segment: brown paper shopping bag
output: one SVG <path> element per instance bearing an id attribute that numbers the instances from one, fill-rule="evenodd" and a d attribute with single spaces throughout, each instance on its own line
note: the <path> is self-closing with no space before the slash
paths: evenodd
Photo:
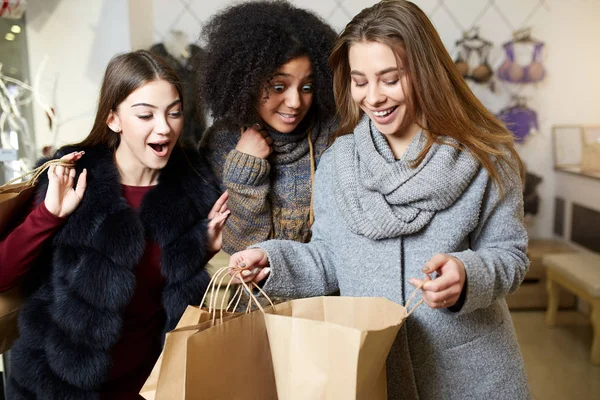
<path id="1" fill-rule="evenodd" d="M 22 212 L 24 208 L 30 201 L 35 191 L 35 187 L 37 180 L 47 167 L 53 164 L 60 164 L 73 165 L 64 163 L 60 160 L 52 160 L 18 178 L 12 180 L 1 186 L 0 187 L 0 237 L 3 237 L 13 220 Z M 17 320 L 18 312 L 23 300 L 20 288 L 16 287 L 0 294 L 0 355 L 10 348 L 14 340 L 18 337 Z M 26 181 L 27 176 L 32 176 Z M 22 182 L 16 183 L 21 180 Z"/>
<path id="2" fill-rule="evenodd" d="M 405 307 L 383 298 L 325 297 L 315 297 L 306 299 L 294 300 L 277 305 L 277 312 L 264 314 L 272 357 L 279 400 L 304 399 L 387 399 L 386 359 L 400 327 L 410 314 Z"/>
<path id="3" fill-rule="evenodd" d="M 187 343 L 185 400 L 208 399 L 223 399 L 264 400 L 277 399 L 277 394 L 270 351 L 264 318 L 262 311 L 255 311 L 230 320 L 190 336 Z"/>
<path id="4" fill-rule="evenodd" d="M 257 336 L 261 345 L 246 353 L 260 353 L 262 361 L 268 360 L 267 370 L 271 372 L 270 376 L 273 377 L 271 363 L 266 336 L 262 314 L 257 317 L 252 314 L 227 312 L 229 308 L 236 309 L 238 304 L 235 300 L 241 298 L 241 287 L 228 306 L 224 303 L 226 299 L 217 295 L 224 277 L 223 273 L 227 271 L 226 267 L 219 270 L 212 279 L 202 304 L 210 292 L 208 308 L 188 307 L 175 329 L 166 335 L 164 348 L 151 374 L 140 392 L 145 399 L 176 399 L 181 400 L 193 398 L 240 398 L 226 396 L 227 388 L 222 388 L 216 380 L 224 378 L 231 384 L 231 370 L 236 371 L 236 366 L 241 365 L 237 370 L 252 368 L 245 357 L 230 343 L 237 341 L 246 345 L 253 332 L 261 332 Z M 228 324 L 238 319 L 247 318 L 242 327 L 230 328 Z M 205 370 L 200 375 L 191 372 L 197 364 Z M 269 393 L 275 394 L 274 382 L 272 378 Z M 200 345 L 189 339 L 202 336 Z M 216 310 L 218 297 L 222 305 Z M 188 365 L 188 359 L 192 361 L 192 370 Z M 209 355 L 224 352 L 223 356 Z M 253 323 L 254 319 L 259 322 L 256 328 Z M 244 396 L 250 392 L 243 390 Z M 275 398 L 259 396 L 258 398 Z M 260 394 L 265 391 L 260 388 Z M 263 355 L 265 347 L 267 352 Z"/>
<path id="5" fill-rule="evenodd" d="M 251 289 L 246 283 L 242 283 L 230 304 L 236 309 L 244 293 L 249 295 L 249 301 L 245 314 L 217 324 L 208 329 L 197 332 L 190 336 L 187 342 L 186 365 L 186 383 L 185 400 L 206 399 L 248 399 L 264 400 L 277 399 L 271 356 L 264 318 L 265 309 L 253 294 L 252 289 L 257 288 L 262 291 L 255 283 Z M 251 301 L 259 310 L 250 312 Z M 273 310 L 275 306 L 265 294 L 272 307 L 266 310 Z M 224 267 L 220 271 L 226 272 L 229 267 Z"/>
<path id="6" fill-rule="evenodd" d="M 147 379 L 140 392 L 141 396 L 148 400 L 153 400 L 156 398 L 156 394 L 161 368 L 163 364 L 164 353 L 164 349 L 163 349 L 150 375 Z M 203 322 L 210 320 L 211 313 L 206 310 L 203 310 L 198 307 L 188 306 L 176 327 L 176 329 L 193 326 L 196 326 Z M 169 343 L 169 347 L 173 346 L 172 338 Z M 176 357 L 170 355 L 169 362 Z M 176 342 L 174 346 L 178 346 Z M 165 342 L 165 348 L 167 343 Z"/>
<path id="7" fill-rule="evenodd" d="M 159 370 L 155 373 L 158 377 L 155 387 L 155 399 L 178 399 L 183 400 L 187 398 L 186 393 L 186 363 L 188 344 L 188 339 L 195 334 L 208 330 L 220 324 L 242 315 L 241 313 L 228 314 L 222 318 L 213 319 L 213 314 L 206 310 L 196 308 L 197 323 L 192 325 L 187 324 L 195 319 L 193 315 L 187 315 L 187 321 L 180 322 L 177 329 L 167 334 L 164 347 L 158 362 L 160 362 Z M 150 393 L 151 384 L 147 381 L 145 385 L 146 393 Z M 188 307 L 187 312 L 194 307 Z M 144 396 L 147 399 L 153 398 Z"/>

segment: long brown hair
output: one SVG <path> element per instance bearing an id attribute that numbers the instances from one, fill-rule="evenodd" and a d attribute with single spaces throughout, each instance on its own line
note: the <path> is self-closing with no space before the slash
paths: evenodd
<path id="1" fill-rule="evenodd" d="M 150 81 L 162 79 L 172 84 L 177 90 L 180 99 L 183 103 L 182 87 L 176 72 L 158 56 L 146 50 L 140 50 L 118 55 L 112 58 L 107 67 L 102 83 L 95 120 L 89 135 L 81 142 L 74 146 L 79 147 L 89 147 L 102 145 L 114 150 L 119 146 L 121 136 L 108 128 L 107 121 L 111 111 L 116 111 L 118 106 L 135 90 Z"/>
<path id="2" fill-rule="evenodd" d="M 390 47 L 408 75 L 407 111 L 403 126 L 416 122 L 427 134 L 426 145 L 416 160 L 415 166 L 422 161 L 434 142 L 439 142 L 442 136 L 452 136 L 476 157 L 502 192 L 501 172 L 508 166 L 523 175 L 523 165 L 514 147 L 512 135 L 500 121 L 489 112 L 473 94 L 456 68 L 433 25 L 424 12 L 411 2 L 403 0 L 383 0 L 355 16 L 338 38 L 329 60 L 330 66 L 334 73 L 334 94 L 341 121 L 333 139 L 352 132 L 362 116 L 361 108 L 353 101 L 351 94 L 351 80 L 348 53 L 353 43 L 370 41 L 383 43 Z"/>

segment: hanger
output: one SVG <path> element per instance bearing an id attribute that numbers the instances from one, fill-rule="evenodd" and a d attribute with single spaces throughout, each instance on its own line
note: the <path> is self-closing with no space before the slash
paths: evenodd
<path id="1" fill-rule="evenodd" d="M 539 40 L 532 37 L 531 35 L 532 27 L 526 27 L 517 30 L 513 32 L 513 39 L 505 43 L 504 42 L 504 46 L 511 44 L 517 43 L 532 44 L 543 44 L 543 42 Z"/>
<path id="2" fill-rule="evenodd" d="M 515 109 L 528 109 L 527 102 L 527 98 L 523 96 L 517 95 L 513 95 L 512 94 L 510 103 L 499 112 L 502 113 L 508 112 Z"/>
<path id="3" fill-rule="evenodd" d="M 527 97 L 518 95 L 513 95 L 511 96 L 511 100 L 512 106 L 508 108 L 510 109 L 521 108 L 528 108 L 527 103 Z"/>
<path id="4" fill-rule="evenodd" d="M 465 47 L 471 50 L 478 50 L 484 47 L 492 46 L 491 42 L 479 36 L 480 28 L 477 26 L 473 26 L 467 30 L 463 32 L 463 37 L 456 41 L 455 45 Z"/>
<path id="5" fill-rule="evenodd" d="M 173 57 L 178 60 L 187 60 L 190 56 L 188 48 L 189 39 L 187 33 L 181 30 L 171 29 L 165 37 L 164 41 L 164 45 L 167 52 Z"/>

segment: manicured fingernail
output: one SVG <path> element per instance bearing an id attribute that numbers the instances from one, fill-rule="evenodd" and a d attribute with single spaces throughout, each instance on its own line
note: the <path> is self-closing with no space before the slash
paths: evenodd
<path id="1" fill-rule="evenodd" d="M 242 263 L 240 263 L 239 262 L 238 267 L 242 268 L 246 267 L 246 265 L 243 261 Z"/>
<path id="2" fill-rule="evenodd" d="M 253 273 L 252 271 L 248 270 L 244 270 L 241 272 L 242 276 L 246 277 L 252 275 Z"/>
<path id="3" fill-rule="evenodd" d="M 424 266 L 422 269 L 422 272 L 427 273 L 432 269 L 428 266 Z"/>
<path id="4" fill-rule="evenodd" d="M 260 270 L 260 268 L 256 268 L 253 270 L 253 274 L 257 274 Z"/>
<path id="5" fill-rule="evenodd" d="M 409 279 L 408 281 L 411 285 L 416 286 L 415 283 L 416 282 L 412 279 Z"/>
<path id="6" fill-rule="evenodd" d="M 265 275 L 266 275 L 270 274 L 271 270 L 271 268 L 264 268 L 263 271 Z"/>

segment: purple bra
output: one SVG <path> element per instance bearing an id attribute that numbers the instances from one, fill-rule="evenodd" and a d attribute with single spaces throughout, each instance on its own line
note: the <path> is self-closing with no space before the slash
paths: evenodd
<path id="1" fill-rule="evenodd" d="M 519 143 L 523 143 L 532 130 L 539 130 L 537 113 L 533 110 L 524 106 L 513 106 L 515 107 L 510 107 L 503 110 L 498 114 L 498 118 L 503 121 L 508 129 L 513 133 L 515 142 Z"/>
<path id="2" fill-rule="evenodd" d="M 507 58 L 497 71 L 497 77 L 501 80 L 513 83 L 535 83 L 541 81 L 545 76 L 545 70 L 541 62 L 541 52 L 544 45 L 543 43 L 535 43 L 531 64 L 525 66 L 521 66 L 515 61 L 514 46 L 514 42 L 509 42 L 504 47 Z"/>

